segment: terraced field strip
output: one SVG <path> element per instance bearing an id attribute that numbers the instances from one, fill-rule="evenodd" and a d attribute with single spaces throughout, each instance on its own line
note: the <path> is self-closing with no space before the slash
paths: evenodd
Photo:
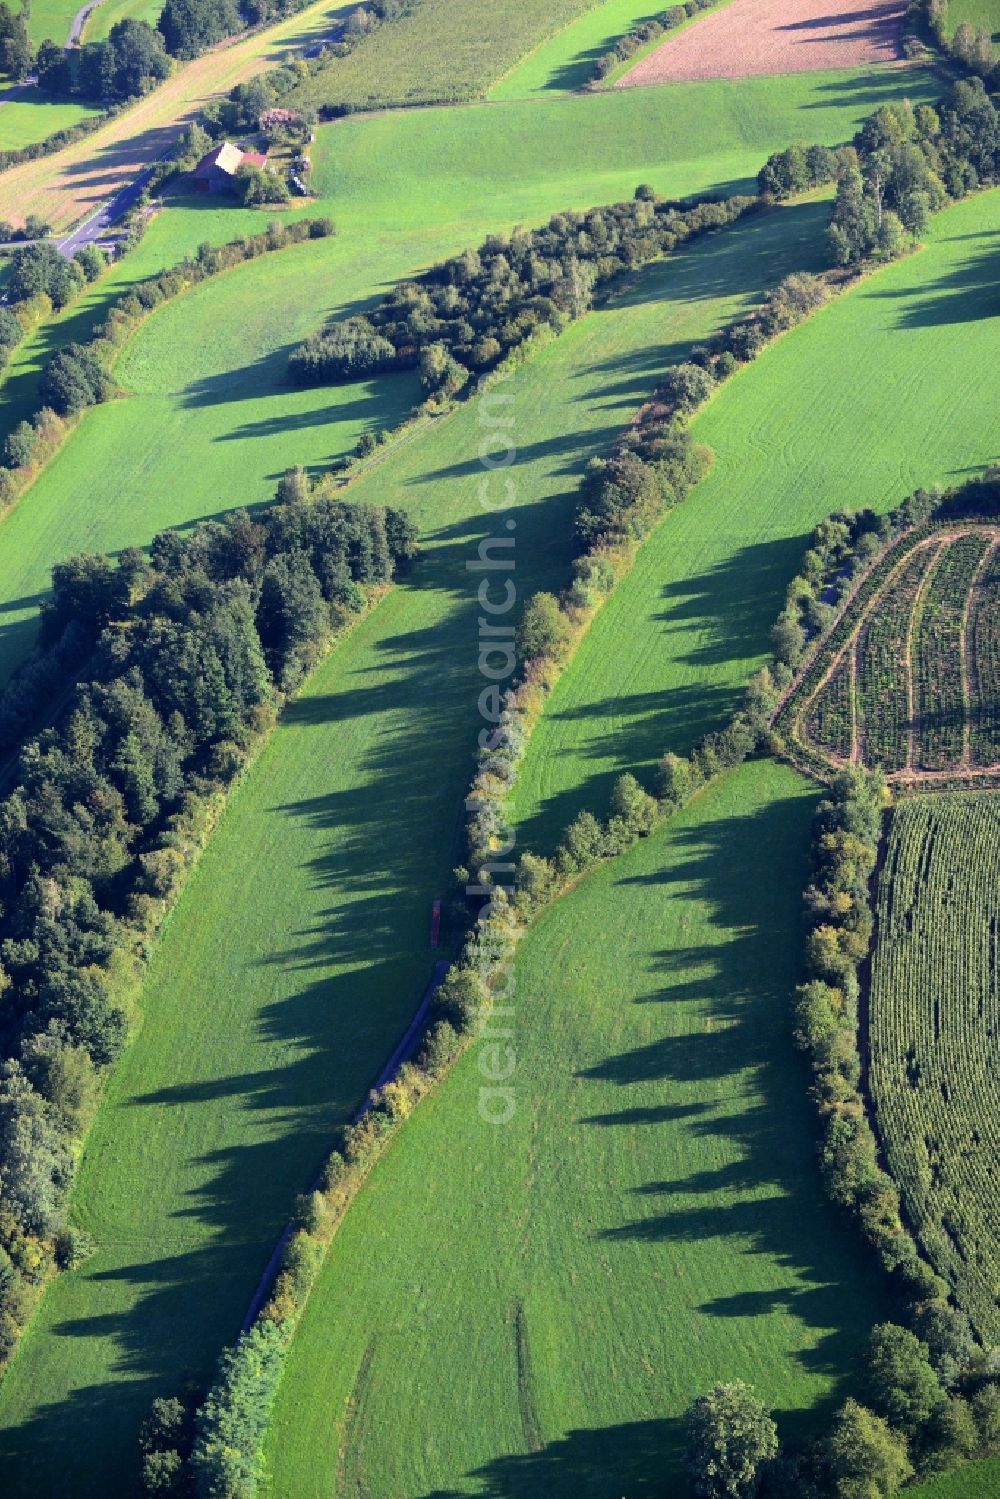
<path id="1" fill-rule="evenodd" d="M 996 543 L 985 561 L 969 614 L 965 636 L 970 705 L 969 722 L 970 762 L 983 767 L 1000 762 L 1000 695 L 995 687 L 1000 680 L 1000 543 Z"/>
<path id="2" fill-rule="evenodd" d="M 435 1095 L 421 1104 L 356 1200 L 338 1234 L 293 1345 L 268 1444 L 268 1499 L 330 1499 L 345 1434 L 345 1403 L 372 1342 L 362 1421 L 353 1417 L 345 1440 L 371 1495 L 490 1494 L 576 1499 L 682 1492 L 680 1417 L 691 1398 L 719 1378 L 750 1378 L 788 1431 L 800 1432 L 834 1396 L 882 1306 L 855 1234 L 822 1197 L 804 1078 L 791 1046 L 789 998 L 796 977 L 799 910 L 815 791 L 787 768 L 759 761 L 713 786 L 668 826 L 592 876 L 547 910 L 519 947 L 514 977 L 515 1115 L 504 1127 L 487 1124 L 477 1107 L 483 1078 L 475 1045 Z M 529 1346 L 533 1413 L 525 1420 L 519 1348 Z"/>
<path id="3" fill-rule="evenodd" d="M 465 564 L 497 524 L 481 503 L 483 428 L 474 402 L 394 451 L 354 485 L 351 497 L 407 506 L 419 522 L 426 550 L 412 579 L 393 592 L 321 669 L 233 800 L 158 947 L 144 996 L 144 1028 L 117 1071 L 86 1151 L 74 1204 L 101 1247 L 91 1262 L 55 1283 L 0 1392 L 0 1465 L 10 1496 L 53 1492 L 72 1454 L 76 1496 L 130 1494 L 137 1427 L 148 1399 L 185 1369 L 201 1375 L 236 1330 L 296 1194 L 312 1178 L 335 1124 L 356 1107 L 415 1009 L 432 964 L 426 941 L 430 907 L 460 855 L 458 836 L 477 723 L 477 603 Z M 809 205 L 754 219 L 646 271 L 608 306 L 573 325 L 513 380 L 518 589 L 558 587 L 568 573 L 574 491 L 588 459 L 605 448 L 648 393 L 660 368 L 747 305 L 779 266 L 800 264 L 803 243 L 822 239 L 823 206 Z M 231 289 L 212 299 L 208 285 L 157 313 L 127 352 L 128 384 L 153 392 L 208 383 L 213 367 L 231 400 L 234 357 L 246 337 L 247 305 L 279 354 L 289 333 L 287 288 L 260 274 L 261 260 L 230 276 Z M 344 400 L 343 423 L 357 421 L 358 387 L 300 393 L 322 412 Z M 186 502 L 219 508 L 193 450 Z M 103 410 L 91 414 L 63 453 L 69 454 Z M 177 449 L 164 434 L 163 464 L 177 464 Z M 330 432 L 319 415 L 311 422 L 329 444 Z"/>
<path id="4" fill-rule="evenodd" d="M 968 699 L 963 687 L 964 622 L 971 589 L 994 538 L 969 534 L 950 543 L 930 577 L 919 613 L 914 619 L 914 641 L 910 659 L 915 703 L 917 746 L 916 762 L 923 769 L 946 769 L 963 763 Z M 1000 688 L 1000 678 L 995 684 L 994 696 Z"/>
<path id="5" fill-rule="evenodd" d="M 67 228 L 107 200 L 171 147 L 187 124 L 206 102 L 281 60 L 289 50 L 298 50 L 325 34 L 354 7 L 331 0 L 318 0 L 311 6 L 266 31 L 215 48 L 190 63 L 181 64 L 173 76 L 130 109 L 84 139 L 52 155 L 18 166 L 0 175 L 0 218 L 22 225 L 27 214 L 36 213 L 57 229 Z"/>
<path id="6" fill-rule="evenodd" d="M 956 206 L 935 219 L 923 251 L 878 273 L 764 351 L 757 361 L 722 386 L 693 425 L 694 436 L 716 450 L 714 470 L 644 543 L 633 570 L 602 609 L 553 692 L 522 764 L 514 805 L 522 846 L 550 849 L 580 808 L 606 808 L 614 778 L 626 769 L 649 778 L 666 748 L 682 753 L 735 708 L 743 683 L 769 655 L 769 632 L 816 523 L 847 504 L 885 511 L 921 485 L 949 481 L 965 465 L 986 467 L 1000 448 L 1000 414 L 991 389 L 956 390 L 971 349 L 989 365 L 1000 355 L 1000 322 L 995 315 L 988 243 L 1000 226 L 1000 193 L 993 192 Z M 841 372 L 849 361 L 857 377 L 846 385 Z M 851 351 L 863 346 L 867 357 L 859 369 Z"/>
<path id="7" fill-rule="evenodd" d="M 960 792 L 943 796 L 906 799 L 893 812 L 877 895 L 877 940 L 873 956 L 870 1004 L 870 1081 L 878 1127 L 892 1172 L 924 1251 L 987 1344 L 1000 1334 L 1000 1302 L 997 1295 L 1000 1217 L 995 1186 L 1000 1130 L 1000 793 Z"/>

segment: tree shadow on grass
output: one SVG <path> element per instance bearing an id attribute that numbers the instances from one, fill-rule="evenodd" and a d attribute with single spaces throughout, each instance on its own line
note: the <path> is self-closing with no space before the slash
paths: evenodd
<path id="1" fill-rule="evenodd" d="M 987 230 L 974 234 L 949 237 L 946 243 L 973 241 L 976 246 L 972 253 L 930 284 L 921 275 L 923 260 L 918 256 L 913 262 L 913 277 L 907 285 L 898 289 L 882 289 L 877 280 L 868 293 L 882 299 L 905 301 L 897 325 L 901 329 L 933 328 L 953 324 L 966 324 L 997 317 L 997 286 L 1000 281 L 1000 230 Z M 913 295 L 916 284 L 922 289 L 919 296 Z"/>
<path id="2" fill-rule="evenodd" d="M 565 757 L 572 765 L 571 783 L 540 798 L 537 809 L 518 824 L 523 846 L 550 853 L 573 818 L 584 809 L 603 814 L 608 807 L 615 778 L 628 770 L 652 787 L 654 765 L 667 751 L 686 755 L 705 734 L 723 725 L 738 706 L 744 690 L 743 678 L 721 682 L 718 675 L 733 664 L 766 657 L 771 627 L 806 546 L 806 536 L 800 535 L 742 546 L 707 571 L 661 585 L 663 607 L 651 613 L 641 641 L 643 658 L 652 664 L 641 673 L 649 681 L 662 661 L 662 682 L 632 692 L 624 690 L 563 705 L 575 681 L 587 681 L 578 662 L 576 675 L 568 675 L 550 702 L 535 745 L 554 762 L 555 774 L 547 778 L 559 784 L 559 761 Z M 622 645 L 610 621 L 606 628 L 599 617 L 579 655 L 615 663 L 624 684 L 636 680 L 635 641 Z M 666 516 L 661 533 L 646 543 L 647 548 L 669 550 L 671 516 Z M 678 685 L 674 668 L 678 665 L 690 667 L 689 680 Z M 601 685 L 613 684 L 616 674 L 603 669 Z M 629 580 L 619 586 L 629 598 Z M 592 767 L 581 773 L 581 761 Z"/>
<path id="3" fill-rule="evenodd" d="M 616 1499 L 624 1493 L 631 1499 L 663 1499 L 664 1495 L 686 1494 L 678 1460 L 683 1437 L 681 1421 L 673 1417 L 590 1429 L 577 1429 L 547 1444 L 539 1451 L 500 1456 L 465 1476 L 478 1484 L 475 1492 L 489 1499 L 575 1499 Z M 428 1492 L 423 1499 L 468 1499 L 469 1487 L 460 1490 L 437 1488 Z M 669 1477 L 676 1486 L 664 1487 Z"/>
<path id="4" fill-rule="evenodd" d="M 843 1379 L 873 1323 L 884 1310 L 877 1268 L 853 1227 L 823 1197 L 816 1155 L 816 1121 L 808 1098 L 806 1066 L 793 1054 L 791 1011 L 800 943 L 799 892 L 805 881 L 813 798 L 772 801 L 751 813 L 676 829 L 668 838 L 669 860 L 647 874 L 622 876 L 617 884 L 662 887 L 668 913 L 672 887 L 707 907 L 718 941 L 651 951 L 648 989 L 632 1002 L 662 1008 L 661 1033 L 652 1041 L 609 1056 L 581 1073 L 602 1097 L 621 1096 L 622 1108 L 591 1113 L 585 1122 L 616 1130 L 668 1126 L 673 1135 L 669 1158 L 683 1168 L 673 1176 L 644 1181 L 629 1189 L 635 1216 L 606 1224 L 599 1235 L 608 1241 L 667 1242 L 726 1242 L 728 1254 L 765 1255 L 789 1272 L 787 1284 L 772 1289 L 724 1291 L 698 1308 L 708 1317 L 755 1318 L 780 1309 L 820 1335 L 794 1356 L 806 1370 Z M 687 1150 L 677 1145 L 678 1130 L 691 1138 Z"/>
<path id="5" fill-rule="evenodd" d="M 53 1288 L 57 1312 L 33 1350 L 42 1388 L 58 1388 L 67 1358 L 73 1358 L 81 1390 L 41 1408 L 15 1431 L 0 1432 L 0 1464 L 12 1495 L 61 1494 L 71 1473 L 73 1499 L 131 1491 L 136 1434 L 152 1393 L 169 1393 L 184 1372 L 205 1380 L 222 1345 L 232 1341 L 295 1198 L 315 1177 L 339 1124 L 351 1117 L 418 1005 L 434 964 L 428 941 L 431 901 L 443 892 L 460 848 L 463 794 L 473 763 L 479 678 L 476 592 L 465 564 L 498 523 L 486 513 L 432 527 L 413 575 L 380 608 L 398 608 L 399 630 L 378 610 L 360 629 L 379 631 L 377 640 L 353 654 L 348 641 L 330 691 L 319 686 L 290 705 L 284 720 L 291 732 L 312 734 L 317 754 L 331 765 L 329 793 L 283 799 L 279 790 L 254 818 L 267 817 L 277 842 L 289 822 L 311 829 L 312 837 L 294 844 L 315 894 L 295 929 L 268 929 L 266 900 L 260 926 L 243 960 L 256 990 L 248 1021 L 261 1040 L 260 1056 L 234 1038 L 234 1065 L 206 1078 L 184 1061 L 155 1087 L 125 1085 L 116 1107 L 147 1116 L 122 1134 L 126 1141 L 157 1141 L 183 1162 L 184 1179 L 160 1193 L 156 1167 L 145 1153 L 134 1162 L 137 1179 L 148 1179 L 148 1218 L 143 1243 L 111 1237 L 92 1263 Z M 569 561 L 568 496 L 518 508 L 519 579 L 527 589 L 559 585 Z M 220 1143 L 198 1155 L 168 1141 L 171 1111 L 210 1108 L 222 1099 L 237 1125 L 210 1133 Z M 218 954 L 207 952 L 191 1002 L 206 1008 L 231 977 L 225 932 L 219 931 Z M 338 786 L 337 747 L 346 744 L 358 771 Z M 194 940 L 183 907 L 172 918 L 172 941 Z M 256 878 L 277 888 L 282 873 L 261 868 Z M 98 1191 L 97 1211 L 115 1217 L 115 1207 Z M 110 1369 L 106 1386 L 94 1383 L 93 1370 Z M 80 1344 L 80 1356 L 67 1353 L 67 1340 Z"/>

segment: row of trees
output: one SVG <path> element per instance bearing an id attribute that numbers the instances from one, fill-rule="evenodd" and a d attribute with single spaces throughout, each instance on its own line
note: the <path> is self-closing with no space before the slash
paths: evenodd
<path id="1" fill-rule="evenodd" d="M 757 353 L 767 341 L 808 314 L 827 298 L 824 283 L 809 275 L 794 275 L 766 296 L 757 312 L 721 332 L 711 344 L 693 350 L 692 360 L 667 370 L 654 395 L 606 457 L 593 459 L 580 487 L 575 524 L 578 551 L 571 582 L 559 598 L 544 593 L 527 600 L 515 641 L 519 680 L 498 700 L 495 726 L 482 743 L 467 803 L 468 870 L 459 871 L 464 883 L 490 886 L 489 870 L 505 837 L 505 808 L 531 730 L 573 644 L 632 560 L 635 546 L 664 513 L 682 500 L 705 471 L 709 455 L 692 441 L 688 419 L 720 381 Z M 741 708 L 722 730 L 708 734 L 687 759 L 666 755 L 652 795 L 628 775 L 617 783 L 609 818 L 604 824 L 585 812 L 570 826 L 552 859 L 522 855 L 514 884 L 517 915 L 526 920 L 585 868 L 616 853 L 686 801 L 711 776 L 742 761 L 770 736 L 770 718 L 780 690 L 791 681 L 792 663 L 780 650 L 774 669 L 755 677 Z"/>
<path id="2" fill-rule="evenodd" d="M 948 0 L 910 0 L 907 16 L 908 30 L 930 35 L 939 48 L 970 73 L 981 78 L 994 88 L 1000 83 L 1000 54 L 993 44 L 991 30 L 986 25 L 975 27 L 968 21 L 961 21 L 951 36 L 950 31 Z"/>
<path id="3" fill-rule="evenodd" d="M 964 1326 L 942 1323 L 932 1310 L 922 1318 L 927 1340 L 894 1323 L 883 1323 L 873 1329 L 859 1373 L 858 1389 L 863 1401 L 850 1397 L 835 1415 L 827 1434 L 803 1448 L 782 1451 L 775 1421 L 749 1387 L 742 1383 L 720 1384 L 691 1404 L 685 1419 L 686 1456 L 693 1492 L 701 1499 L 886 1499 L 915 1477 L 939 1473 L 973 1457 L 990 1455 L 1000 1444 L 1000 1385 Z M 958 1360 L 969 1371 L 958 1394 L 953 1373 Z"/>
<path id="4" fill-rule="evenodd" d="M 871 259 L 892 259 L 904 251 L 926 228 L 929 215 L 951 199 L 1000 181 L 1000 113 L 980 78 L 958 80 L 937 107 L 919 105 L 914 109 L 907 101 L 882 107 L 867 118 L 851 145 L 834 152 L 823 146 L 794 145 L 771 156 L 757 177 L 760 193 L 777 201 L 814 186 L 836 179 L 837 192 L 828 233 L 833 260 L 842 266 Z"/>
<path id="5" fill-rule="evenodd" d="M 52 309 L 61 310 L 76 297 L 86 284 L 97 279 L 107 264 L 102 251 L 94 245 L 83 247 L 68 261 L 51 243 L 39 242 L 18 248 L 12 256 L 5 289 L 7 302 L 14 305 L 42 296 L 48 298 Z"/>
<path id="6" fill-rule="evenodd" d="M 311 337 L 290 356 L 290 376 L 299 383 L 346 381 L 377 370 L 419 366 L 426 391 L 452 395 L 468 380 L 470 371 L 487 371 L 544 325 L 558 329 L 590 309 L 595 289 L 618 274 L 656 259 L 695 235 L 727 225 L 757 206 L 756 198 L 737 197 L 685 207 L 676 203 L 655 203 L 644 196 L 633 201 L 555 216 L 542 228 L 492 236 L 480 246 L 433 268 L 418 280 L 400 283 L 370 314 L 332 323 Z"/>

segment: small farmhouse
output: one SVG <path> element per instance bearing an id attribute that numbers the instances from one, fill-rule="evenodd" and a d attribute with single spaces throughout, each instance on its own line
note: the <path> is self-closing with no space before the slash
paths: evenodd
<path id="1" fill-rule="evenodd" d="M 213 193 L 231 190 L 237 172 L 241 166 L 248 165 L 263 168 L 267 156 L 254 152 L 245 152 L 230 142 L 226 141 L 215 147 L 200 160 L 192 174 L 196 190 Z"/>

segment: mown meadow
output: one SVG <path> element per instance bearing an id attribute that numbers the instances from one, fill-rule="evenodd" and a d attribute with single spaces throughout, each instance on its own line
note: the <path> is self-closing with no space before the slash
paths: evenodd
<path id="1" fill-rule="evenodd" d="M 605 808 L 614 777 L 627 768 L 649 779 L 657 758 L 668 748 L 680 754 L 733 710 L 742 684 L 768 654 L 770 629 L 813 525 L 834 509 L 870 506 L 883 512 L 921 484 L 948 483 L 993 459 L 1000 443 L 1000 420 L 991 389 L 966 382 L 968 359 L 990 361 L 996 338 L 993 291 L 1000 198 L 995 191 L 960 204 L 936 217 L 922 251 L 878 272 L 765 351 L 759 360 L 721 387 L 692 429 L 717 454 L 713 472 L 643 545 L 634 569 L 603 608 L 554 691 L 522 767 L 514 805 L 525 845 L 551 847 L 581 807 Z"/>
<path id="2" fill-rule="evenodd" d="M 144 1028 L 115 1076 L 85 1157 L 74 1209 L 100 1243 L 96 1257 L 53 1287 L 0 1396 L 0 1459 L 12 1493 L 53 1491 L 72 1456 L 75 1493 L 127 1494 L 134 1480 L 134 1433 L 150 1396 L 189 1374 L 203 1378 L 219 1346 L 232 1337 L 290 1203 L 317 1165 L 334 1127 L 358 1102 L 413 1009 L 429 972 L 427 911 L 455 861 L 477 690 L 473 602 L 464 565 L 488 522 L 478 506 L 477 409 L 471 405 L 405 440 L 355 485 L 354 495 L 411 507 L 427 547 L 417 570 L 320 669 L 242 786 L 161 940 L 142 1000 Z M 125 398 L 89 414 L 57 459 L 4 522 L 6 668 L 26 649 L 49 564 L 83 545 L 111 551 L 231 505 L 264 501 L 288 462 L 320 468 L 409 403 L 408 380 L 303 393 L 285 385 L 282 362 L 290 345 L 331 311 L 361 305 L 390 281 L 512 222 L 626 195 L 643 179 L 667 194 L 744 184 L 771 149 L 801 135 L 843 140 L 878 99 L 934 92 L 928 74 L 854 74 L 593 98 L 557 98 L 350 120 L 321 131 L 320 184 L 340 237 L 225 276 L 157 313 L 118 364 Z M 587 457 L 605 446 L 663 369 L 785 271 L 813 262 L 823 210 L 808 204 L 737 229 L 650 271 L 608 307 L 578 323 L 517 375 L 518 521 L 525 589 L 558 586 L 567 572 L 572 492 Z M 764 1339 L 776 1403 L 792 1412 L 826 1396 L 875 1306 L 841 1321 L 844 1260 L 818 1229 L 788 1265 L 773 1240 L 749 1300 L 729 1307 L 758 1251 L 746 1211 L 741 1244 L 709 1300 L 720 1303 L 708 1324 L 692 1302 L 690 1326 L 711 1325 L 701 1383 L 737 1318 L 742 1359 Z M 788 1194 L 817 1188 L 805 1135 L 777 1179 L 747 1180 L 742 1143 L 687 1156 L 678 1170 L 722 1172 L 712 1210 L 738 1190 L 777 1203 L 775 1219 L 797 1219 Z M 746 815 L 758 836 L 801 850 L 811 793 L 786 772 L 752 770 L 765 778 L 719 818 Z M 154 224 L 140 252 L 147 264 L 243 229 L 248 215 L 179 202 Z M 557 1431 L 572 1400 L 550 1416 L 529 1395 L 511 1423 L 508 1391 L 503 1440 L 492 1431 L 481 1460 L 517 1450 L 526 1430 Z M 732 920 L 711 901 L 690 920 L 696 945 L 731 940 Z M 775 1045 L 739 1084 L 766 1133 L 764 1081 L 779 1055 Z M 631 1420 L 652 1387 L 632 1370 L 607 1424 Z M 773 919 L 794 924 L 795 855 Z M 468 1455 L 456 1449 L 433 1461 L 462 1479 Z M 694 955 L 681 987 L 712 986 Z M 802 1101 L 801 1078 L 786 1057 L 788 1097 Z M 771 976 L 749 1001 L 773 1013 Z M 764 806 L 772 792 L 784 811 L 773 824 Z M 793 962 L 788 941 L 770 965 Z M 101 289 L 76 315 L 92 316 Z"/>

